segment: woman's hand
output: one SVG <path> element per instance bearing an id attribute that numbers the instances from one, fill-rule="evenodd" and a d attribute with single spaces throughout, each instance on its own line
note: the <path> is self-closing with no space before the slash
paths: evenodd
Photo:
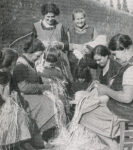
<path id="1" fill-rule="evenodd" d="M 99 96 L 100 95 L 108 95 L 108 90 L 109 88 L 105 85 L 99 83 L 95 83 L 94 86 L 96 88 L 97 88 Z"/>
<path id="2" fill-rule="evenodd" d="M 83 51 L 82 50 L 84 45 L 80 44 L 78 44 L 70 43 L 70 49 L 75 50 Z"/>
<path id="3" fill-rule="evenodd" d="M 104 95 L 100 96 L 98 98 L 101 104 L 104 104 L 108 102 L 109 98 L 108 96 Z"/>
<path id="4" fill-rule="evenodd" d="M 51 45 L 53 46 L 51 47 L 54 47 L 58 49 L 61 49 L 61 51 L 64 47 L 64 43 L 62 42 L 57 41 L 53 41 Z"/>
<path id="5" fill-rule="evenodd" d="M 44 41 L 46 40 L 42 41 L 43 45 L 47 48 L 50 44 L 50 41 Z"/>

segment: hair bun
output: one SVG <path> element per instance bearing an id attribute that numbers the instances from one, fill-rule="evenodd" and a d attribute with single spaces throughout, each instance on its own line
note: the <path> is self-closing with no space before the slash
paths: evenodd
<path id="1" fill-rule="evenodd" d="M 52 3 L 49 3 L 42 5 L 41 10 L 42 15 L 45 15 L 50 12 L 55 14 L 57 17 L 60 13 L 60 11 L 56 4 Z"/>

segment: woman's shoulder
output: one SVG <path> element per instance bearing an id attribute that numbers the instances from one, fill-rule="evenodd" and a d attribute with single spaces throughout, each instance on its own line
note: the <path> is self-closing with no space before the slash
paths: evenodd
<path id="1" fill-rule="evenodd" d="M 38 21 L 32 24 L 35 26 L 39 24 L 41 24 L 42 20 L 40 20 Z"/>
<path id="2" fill-rule="evenodd" d="M 116 68 L 121 68 L 121 64 L 117 62 L 117 61 L 110 57 L 110 65 L 111 65 Z"/>
<path id="3" fill-rule="evenodd" d="M 56 29 L 61 30 L 67 31 L 67 29 L 66 25 L 61 24 L 63 23 L 57 22 L 56 27 Z"/>
<path id="4" fill-rule="evenodd" d="M 94 26 L 87 24 L 86 25 L 86 29 L 90 29 L 94 30 Z"/>
<path id="5" fill-rule="evenodd" d="M 125 70 L 124 74 L 132 74 L 133 76 L 133 65 L 131 65 Z"/>
<path id="6" fill-rule="evenodd" d="M 23 74 L 27 73 L 28 69 L 28 63 L 26 62 L 27 61 L 22 58 L 24 57 L 19 57 L 17 61 L 16 65 L 14 69 L 14 73 L 20 76 L 22 72 Z"/>
<path id="7" fill-rule="evenodd" d="M 125 71 L 123 75 L 123 85 L 132 85 L 133 87 L 133 65 L 130 65 Z"/>
<path id="8" fill-rule="evenodd" d="M 75 29 L 74 25 L 70 25 L 72 26 L 68 26 L 68 31 L 70 32 L 75 30 Z"/>
<path id="9" fill-rule="evenodd" d="M 94 34 L 95 28 L 92 26 L 87 24 L 86 27 L 86 32 L 90 32 Z"/>
<path id="10" fill-rule="evenodd" d="M 26 66 L 23 64 L 19 64 L 15 66 L 17 67 L 14 68 L 13 74 L 13 78 L 17 79 L 16 80 L 20 78 L 24 78 L 23 77 L 28 75 L 28 70 L 27 66 Z"/>

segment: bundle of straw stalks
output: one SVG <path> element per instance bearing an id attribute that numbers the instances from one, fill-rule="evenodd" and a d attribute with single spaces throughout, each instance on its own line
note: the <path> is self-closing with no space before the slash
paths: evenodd
<path id="1" fill-rule="evenodd" d="M 52 80 L 48 80 L 50 81 L 51 89 L 48 91 L 44 91 L 44 93 L 43 94 L 48 96 L 54 103 L 54 108 L 56 113 L 57 111 L 56 117 L 56 121 L 59 129 L 62 125 L 61 124 L 63 124 L 63 125 L 66 124 L 66 120 L 65 107 L 66 102 L 67 104 L 65 97 L 62 101 L 61 97 L 62 95 L 65 96 L 65 89 L 66 91 L 64 84 L 62 83 L 64 82 L 55 78 L 54 80 L 50 79 Z"/>
<path id="2" fill-rule="evenodd" d="M 52 141 L 51 144 L 53 144 L 56 148 L 58 150 L 107 150 L 108 148 L 107 146 L 103 144 L 97 135 L 81 125 L 80 126 L 79 122 L 83 113 L 92 111 L 98 107 L 99 107 L 100 104 L 98 98 L 98 93 L 96 89 L 91 90 L 93 91 L 87 92 L 89 91 L 84 91 L 78 92 L 77 96 L 75 98 L 76 107 L 73 119 L 67 127 L 62 124 L 61 128 L 60 126 L 59 136 Z"/>
<path id="3" fill-rule="evenodd" d="M 28 128 L 29 124 L 29 120 L 27 115 L 25 111 L 14 101 L 12 97 L 9 98 L 11 99 L 9 99 L 1 106 L 0 111 L 0 142 L 1 148 L 4 145 L 8 145 L 17 143 L 17 142 L 25 140 L 31 138 L 31 136 Z"/>

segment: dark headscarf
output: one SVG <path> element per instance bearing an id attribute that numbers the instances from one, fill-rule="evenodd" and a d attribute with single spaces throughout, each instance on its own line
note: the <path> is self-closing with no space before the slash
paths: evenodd
<path id="1" fill-rule="evenodd" d="M 34 41 L 30 41 L 26 43 L 25 44 L 23 51 L 26 53 L 33 53 L 37 51 L 44 51 L 45 49 L 44 45 L 43 44 L 40 40 L 36 39 L 32 40 Z"/>

